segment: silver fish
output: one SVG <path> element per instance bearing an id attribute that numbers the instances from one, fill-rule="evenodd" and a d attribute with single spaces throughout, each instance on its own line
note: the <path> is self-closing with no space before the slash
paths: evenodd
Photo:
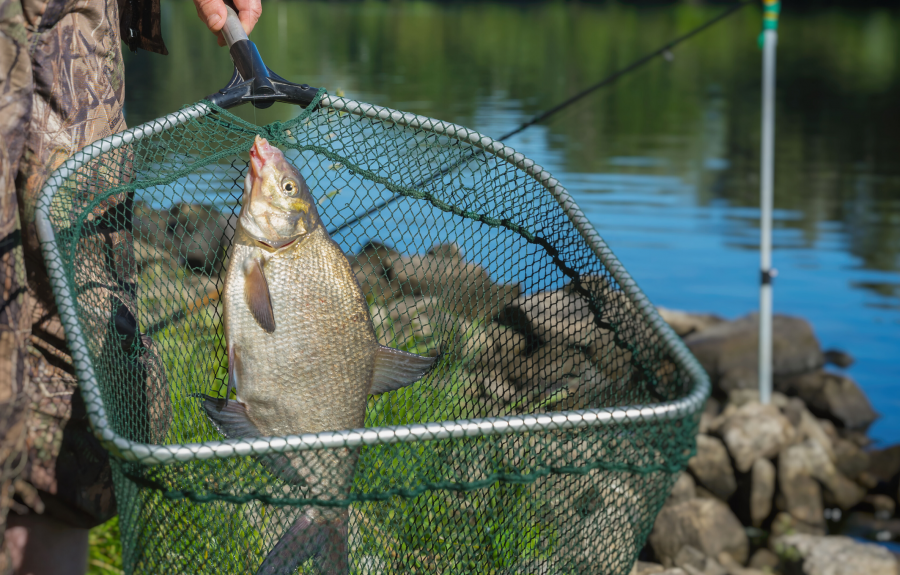
<path id="1" fill-rule="evenodd" d="M 316 210 L 316 204 L 303 177 L 276 148 L 258 135 L 250 151 L 250 166 L 224 290 L 225 332 L 229 361 L 227 399 L 204 396 L 204 408 L 217 429 L 228 438 L 289 435 L 363 427 L 368 395 L 399 389 L 420 379 L 431 367 L 435 360 L 378 345 L 366 302 L 343 251 L 327 233 Z M 347 534 L 349 513 L 347 509 L 307 506 L 263 561 L 257 573 L 288 575 L 312 557 L 322 573 L 341 575 L 349 573 Z M 259 459 L 268 469 L 309 497 L 342 499 L 349 495 L 359 450 L 348 449 L 265 456 Z M 231 388 L 236 390 L 237 400 L 227 401 Z"/>

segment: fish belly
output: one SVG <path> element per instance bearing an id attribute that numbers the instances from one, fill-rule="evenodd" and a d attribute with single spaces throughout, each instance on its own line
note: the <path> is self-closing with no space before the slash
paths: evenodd
<path id="1" fill-rule="evenodd" d="M 272 256 L 264 265 L 276 326 L 274 333 L 267 333 L 257 323 L 244 302 L 241 262 L 254 248 L 237 244 L 226 282 L 226 336 L 229 345 L 237 346 L 241 361 L 237 375 L 238 395 L 247 406 L 250 417 L 262 435 L 287 435 L 363 427 L 367 396 L 371 385 L 377 346 L 366 303 L 343 252 L 320 227 L 304 239 Z"/>

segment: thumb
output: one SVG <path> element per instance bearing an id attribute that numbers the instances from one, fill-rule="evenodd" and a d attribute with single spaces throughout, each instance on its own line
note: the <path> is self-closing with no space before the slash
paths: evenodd
<path id="1" fill-rule="evenodd" d="M 227 13 L 225 6 L 222 0 L 194 0 L 195 5 L 199 18 L 205 22 L 207 26 L 212 32 L 217 33 L 221 31 L 225 23 Z"/>

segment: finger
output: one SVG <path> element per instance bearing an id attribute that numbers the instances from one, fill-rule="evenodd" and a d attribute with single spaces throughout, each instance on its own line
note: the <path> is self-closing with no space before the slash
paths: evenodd
<path id="1" fill-rule="evenodd" d="M 245 31 L 248 35 L 253 30 L 261 15 L 261 4 L 260 0 L 234 0 L 234 4 L 237 9 L 240 21 Z"/>
<path id="2" fill-rule="evenodd" d="M 225 24 L 226 12 L 225 6 L 222 0 L 194 0 L 195 5 L 198 15 L 206 24 L 209 29 L 215 33 L 219 33 Z"/>

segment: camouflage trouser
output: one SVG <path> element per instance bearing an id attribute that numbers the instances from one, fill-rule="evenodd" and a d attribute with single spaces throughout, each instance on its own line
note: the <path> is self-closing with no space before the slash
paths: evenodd
<path id="1" fill-rule="evenodd" d="M 47 178 L 69 155 L 91 142 L 123 129 L 124 74 L 118 27 L 118 9 L 115 0 L 0 0 L 0 297 L 0 522 L 0 534 L 5 526 L 7 512 L 45 512 L 73 526 L 92 527 L 116 514 L 108 456 L 90 432 L 40 251 L 34 224 L 36 198 Z M 10 571 L 5 545 L 0 553 L 0 575 Z M 113 231 L 108 240 L 121 242 L 123 231 Z"/>

